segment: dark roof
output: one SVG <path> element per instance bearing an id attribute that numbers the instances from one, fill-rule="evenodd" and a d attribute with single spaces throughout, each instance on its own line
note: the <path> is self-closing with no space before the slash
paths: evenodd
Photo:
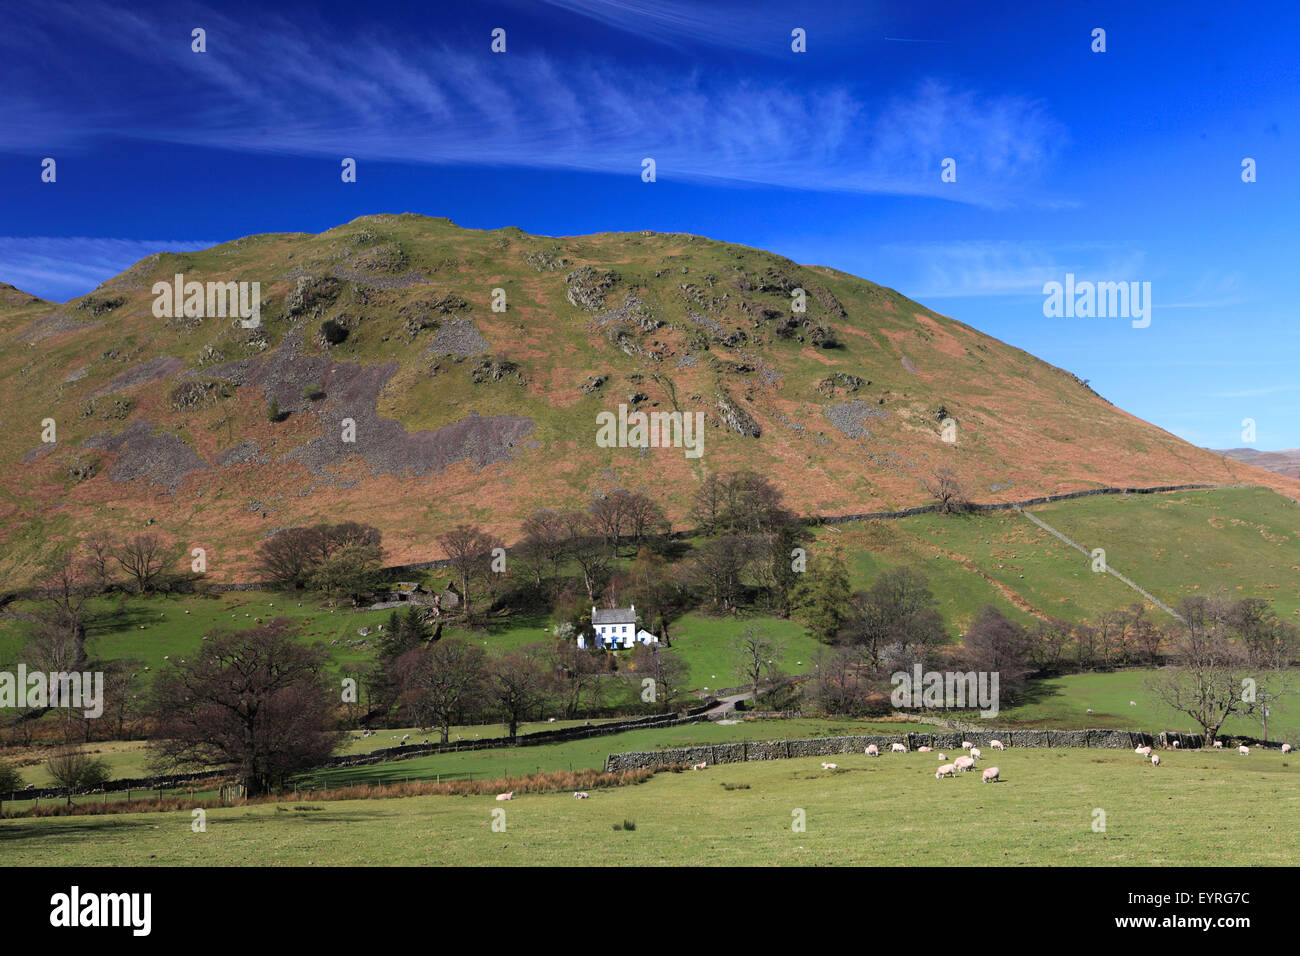
<path id="1" fill-rule="evenodd" d="M 592 624 L 635 624 L 636 616 L 632 608 L 616 608 L 614 609 L 599 609 L 593 611 Z"/>

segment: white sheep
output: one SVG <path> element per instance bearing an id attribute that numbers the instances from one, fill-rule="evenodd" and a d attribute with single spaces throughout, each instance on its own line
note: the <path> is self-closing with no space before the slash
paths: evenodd
<path id="1" fill-rule="evenodd" d="M 935 774 L 935 779 L 940 779 L 945 776 L 951 777 L 955 776 L 955 766 L 951 763 L 947 763 L 939 767 Z"/>
<path id="2" fill-rule="evenodd" d="M 824 762 L 821 765 L 823 770 L 832 770 L 837 769 L 837 764 Z"/>
<path id="3" fill-rule="evenodd" d="M 1150 756 L 1150 760 L 1153 766 L 1160 766 L 1160 758 L 1158 754 L 1153 754 Z"/>
<path id="4" fill-rule="evenodd" d="M 928 746 L 923 746 L 918 748 L 918 752 L 932 752 L 932 748 Z"/>
<path id="5" fill-rule="evenodd" d="M 989 767 L 983 771 L 981 780 L 984 782 L 999 782 L 999 767 Z"/>
<path id="6" fill-rule="evenodd" d="M 1132 707 L 1136 707 L 1137 705 L 1135 701 L 1131 700 L 1129 702 L 1129 706 Z"/>
<path id="7" fill-rule="evenodd" d="M 1216 739 L 1213 742 L 1213 749 L 1223 749 L 1223 744 L 1222 740 Z"/>
<path id="8" fill-rule="evenodd" d="M 943 761 L 947 760 L 946 755 L 942 753 L 939 753 L 938 756 L 939 761 Z"/>
<path id="9" fill-rule="evenodd" d="M 1240 745 L 1238 749 L 1239 755 L 1249 755 L 1250 751 L 1249 747 L 1244 745 Z"/>
<path id="10" fill-rule="evenodd" d="M 573 794 L 575 798 L 580 799 L 589 799 L 589 793 L 585 792 L 578 791 Z"/>
<path id="11" fill-rule="evenodd" d="M 877 745 L 873 744 L 867 746 L 865 749 L 865 755 L 872 757 L 879 757 L 879 750 Z"/>
<path id="12" fill-rule="evenodd" d="M 1172 748 L 1176 750 L 1180 748 L 1180 742 L 1176 739 L 1172 741 Z"/>
<path id="13" fill-rule="evenodd" d="M 1087 714 L 1092 714 L 1095 712 L 1090 708 L 1089 708 L 1085 710 Z"/>
<path id="14" fill-rule="evenodd" d="M 975 762 L 970 756 L 963 756 L 956 759 L 954 763 L 956 771 L 961 772 L 965 772 L 973 769 Z"/>
<path id="15" fill-rule="evenodd" d="M 907 749 L 906 745 L 901 743 L 893 743 L 891 746 L 891 752 L 899 752 L 906 753 Z"/>
<path id="16" fill-rule="evenodd" d="M 513 791 L 509 792 L 503 793 L 497 795 L 495 799 L 498 801 L 503 801 L 512 800 L 514 795 Z"/>
<path id="17" fill-rule="evenodd" d="M 1284 754 L 1292 752 L 1292 746 L 1288 743 L 1284 743 L 1281 748 L 1281 752 Z"/>
<path id="18" fill-rule="evenodd" d="M 970 751 L 970 755 L 973 760 L 977 760 L 982 758 L 982 751 L 978 748 L 972 747 Z"/>
<path id="19" fill-rule="evenodd" d="M 706 769 L 707 765 L 707 761 L 702 761 L 698 763 L 691 765 L 691 770 L 701 770 Z"/>
<path id="20" fill-rule="evenodd" d="M 990 741 L 989 746 L 996 750 L 1003 750 L 1004 746 L 1001 741 L 996 739 Z"/>
<path id="21" fill-rule="evenodd" d="M 962 748 L 966 750 L 970 749 L 974 746 L 972 742 L 965 740 L 963 740 L 961 744 Z"/>
<path id="22" fill-rule="evenodd" d="M 1135 753 L 1145 758 L 1151 756 L 1151 746 L 1143 746 L 1135 749 Z"/>

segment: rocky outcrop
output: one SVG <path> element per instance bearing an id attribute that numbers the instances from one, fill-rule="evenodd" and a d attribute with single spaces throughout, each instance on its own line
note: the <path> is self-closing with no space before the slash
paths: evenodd
<path id="1" fill-rule="evenodd" d="M 618 276 L 610 271 L 602 271 L 588 265 L 569 273 L 566 277 L 566 298 L 572 305 L 590 312 L 599 312 L 605 308 L 605 294 L 618 280 Z"/>
<path id="2" fill-rule="evenodd" d="M 760 437 L 761 429 L 757 422 L 734 401 L 728 396 L 720 392 L 715 395 L 715 406 L 723 423 L 729 428 L 739 434 L 746 437 Z"/>

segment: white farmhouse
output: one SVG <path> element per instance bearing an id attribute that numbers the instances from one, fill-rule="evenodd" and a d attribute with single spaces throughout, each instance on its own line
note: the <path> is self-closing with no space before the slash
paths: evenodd
<path id="1" fill-rule="evenodd" d="M 655 642 L 655 637 L 646 630 L 637 628 L 635 605 L 625 608 L 603 609 L 592 608 L 592 620 L 593 634 L 587 635 L 580 633 L 578 637 L 578 647 L 586 649 L 589 645 L 595 648 L 616 649 L 629 649 L 637 643 L 647 644 Z"/>

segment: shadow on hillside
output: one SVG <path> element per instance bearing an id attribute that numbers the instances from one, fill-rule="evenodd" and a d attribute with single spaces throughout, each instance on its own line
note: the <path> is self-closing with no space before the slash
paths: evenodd
<path id="1" fill-rule="evenodd" d="M 101 636 L 125 630 L 137 630 L 140 626 L 158 622 L 157 611 L 134 604 L 128 605 L 118 605 L 94 616 L 88 623 L 86 628 L 88 636 Z"/>
<path id="2" fill-rule="evenodd" d="M 8 819 L 0 822 L 0 852 L 9 848 L 20 849 L 39 841 L 42 848 L 72 843 L 101 841 L 107 836 L 121 835 L 125 838 L 174 825 L 176 820 L 169 818 L 175 813 L 184 813 L 188 822 L 188 811 L 171 811 L 135 819 L 125 819 L 126 815 L 109 814 L 65 817 L 44 817 L 16 826 L 12 824 L 25 818 Z M 236 807 L 208 811 L 210 819 L 218 819 L 224 832 L 243 826 L 264 824 L 268 819 L 278 821 L 304 821 L 318 824 L 337 822 L 345 812 L 348 822 L 385 818 L 387 814 L 380 810 L 364 810 L 354 806 L 344 810 L 330 806 L 330 801 L 316 801 L 324 809 L 314 812 L 272 811 L 269 816 L 231 813 L 246 808 Z M 296 804 L 278 804 L 292 808 Z"/>

